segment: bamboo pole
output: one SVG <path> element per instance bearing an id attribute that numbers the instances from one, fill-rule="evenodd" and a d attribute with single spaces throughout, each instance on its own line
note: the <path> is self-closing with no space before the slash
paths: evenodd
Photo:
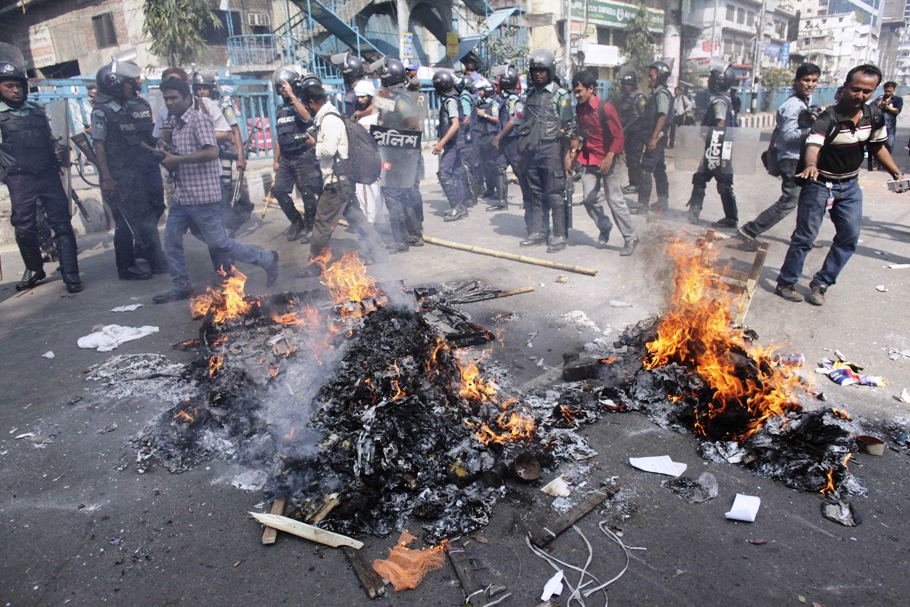
<path id="1" fill-rule="evenodd" d="M 437 238 L 424 235 L 423 240 L 428 243 L 459 250 L 505 259 L 556 269 L 593 276 L 597 275 L 597 270 L 589 268 L 547 261 L 525 256 L 470 245 L 466 245 Z"/>
<path id="2" fill-rule="evenodd" d="M 362 542 L 353 539 L 346 536 L 328 531 L 282 516 L 249 512 L 251 516 L 268 527 L 289 533 L 315 542 L 334 547 L 349 546 L 355 549 L 359 549 L 363 546 Z"/>

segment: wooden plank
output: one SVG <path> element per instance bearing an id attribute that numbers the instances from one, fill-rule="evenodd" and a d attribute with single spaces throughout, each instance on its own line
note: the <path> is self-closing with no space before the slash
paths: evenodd
<path id="1" fill-rule="evenodd" d="M 530 541 L 541 549 L 603 502 L 613 497 L 619 491 L 619 483 L 612 485 L 595 491 L 583 501 L 558 518 L 553 523 L 542 528 L 530 537 Z"/>
<path id="2" fill-rule="evenodd" d="M 724 281 L 733 281 L 744 282 L 748 280 L 751 276 L 751 274 L 746 272 L 735 270 L 729 270 L 722 267 L 718 268 L 714 266 L 719 272 L 723 272 L 721 276 Z"/>
<path id="3" fill-rule="evenodd" d="M 750 276 L 740 301 L 739 307 L 734 319 L 735 323 L 743 324 L 755 292 L 755 287 L 760 277 L 770 244 L 764 241 L 760 246 L 756 254 L 750 274 Z"/>
<path id="4" fill-rule="evenodd" d="M 346 546 L 342 546 L 342 551 L 345 555 L 352 566 L 364 591 L 370 599 L 374 599 L 385 594 L 385 586 L 381 578 L 372 567 L 362 551 Z"/>
<path id="5" fill-rule="evenodd" d="M 266 526 L 261 539 L 262 545 L 273 545 L 277 540 L 278 530 L 272 527 Z M 278 498 L 273 501 L 270 511 L 270 514 L 281 516 L 283 515 L 286 502 L 285 498 Z"/>
<path id="6" fill-rule="evenodd" d="M 315 542 L 334 547 L 346 545 L 359 550 L 363 543 L 343 535 L 324 530 L 283 516 L 249 512 L 251 516 L 262 523 L 280 530 Z"/>
<path id="7" fill-rule="evenodd" d="M 473 568 L 470 563 L 470 560 L 463 548 L 449 547 L 446 551 L 466 596 L 468 603 L 472 596 L 482 589 L 474 574 Z"/>

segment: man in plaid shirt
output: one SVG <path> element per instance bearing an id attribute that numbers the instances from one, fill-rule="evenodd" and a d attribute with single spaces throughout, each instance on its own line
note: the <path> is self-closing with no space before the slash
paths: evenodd
<path id="1" fill-rule="evenodd" d="M 221 194 L 220 176 L 222 171 L 212 122 L 193 107 L 193 97 L 186 82 L 178 79 L 169 79 L 160 86 L 170 116 L 169 121 L 173 127 L 173 142 L 178 155 L 166 154 L 161 163 L 166 170 L 175 173 L 175 195 L 169 210 L 165 232 L 164 248 L 172 280 L 172 290 L 153 299 L 156 304 L 187 299 L 193 295 L 191 281 L 187 270 L 182 237 L 193 226 L 197 227 L 208 247 L 234 260 L 255 265 L 265 270 L 267 275 L 266 287 L 274 284 L 278 276 L 278 254 L 274 251 L 268 252 L 254 249 L 226 236 L 220 210 Z"/>

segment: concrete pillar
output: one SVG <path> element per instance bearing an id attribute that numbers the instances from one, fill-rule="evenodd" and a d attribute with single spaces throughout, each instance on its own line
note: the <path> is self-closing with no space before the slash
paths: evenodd
<path id="1" fill-rule="evenodd" d="M 681 4 L 680 0 L 671 0 L 665 3 L 664 24 L 663 51 L 662 55 L 663 60 L 671 66 L 671 75 L 668 81 L 668 85 L 671 91 L 675 86 L 679 80 L 681 56 L 681 38 L 678 24 L 681 22 Z"/>
<path id="2" fill-rule="evenodd" d="M 396 0 L 396 5 L 399 39 L 399 57 L 401 57 L 403 49 L 400 48 L 401 40 L 401 35 L 405 32 L 410 31 L 409 26 L 411 12 L 408 4 L 408 0 Z"/>

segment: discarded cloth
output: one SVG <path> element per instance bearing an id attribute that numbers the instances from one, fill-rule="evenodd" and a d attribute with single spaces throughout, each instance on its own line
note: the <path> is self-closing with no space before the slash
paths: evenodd
<path id="1" fill-rule="evenodd" d="M 855 364 L 845 361 L 835 361 L 825 358 L 820 362 L 820 366 L 816 370 L 817 373 L 827 375 L 832 381 L 844 386 L 855 384 L 878 387 L 887 385 L 887 380 L 883 377 L 857 373 L 859 369 Z"/>
<path id="2" fill-rule="evenodd" d="M 108 325 L 86 336 L 79 338 L 77 343 L 80 348 L 95 349 L 100 352 L 106 352 L 111 351 L 123 343 L 141 338 L 159 331 L 159 327 L 153 326 L 131 327 L 116 325 Z"/>
<path id="3" fill-rule="evenodd" d="M 116 307 L 110 310 L 112 312 L 123 312 L 134 311 L 144 305 L 140 303 L 125 305 Z"/>

